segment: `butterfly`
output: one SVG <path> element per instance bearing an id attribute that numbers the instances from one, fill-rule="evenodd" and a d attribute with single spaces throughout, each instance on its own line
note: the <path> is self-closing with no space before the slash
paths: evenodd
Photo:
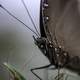
<path id="1" fill-rule="evenodd" d="M 73 62 L 74 63 L 75 61 L 75 63 L 80 61 L 79 57 L 77 56 L 70 56 L 69 52 L 63 49 L 61 45 L 59 45 L 59 43 L 57 42 L 59 42 L 56 36 L 56 27 L 52 27 L 55 26 L 57 26 L 52 23 L 56 23 L 58 26 L 59 25 L 60 25 L 63 20 L 65 15 L 66 15 L 67 11 L 72 3 L 72 2 L 73 1 L 69 2 L 68 6 L 66 3 L 69 1 L 65 2 L 67 1 L 62 1 L 64 2 L 63 4 L 67 5 L 67 6 L 63 12 L 63 15 L 61 11 L 61 15 L 59 16 L 55 16 L 58 15 L 59 15 L 57 11 L 58 10 L 60 9 L 56 8 L 55 9 L 55 4 L 53 5 L 54 1 L 50 0 L 50 1 L 45 0 L 41 0 L 40 7 L 40 34 L 38 31 L 32 18 L 30 15 L 30 14 L 27 7 L 24 2 L 23 0 L 22 1 L 22 2 L 29 16 L 34 27 L 36 31 L 36 32 L 29 27 L 23 22 L 16 17 L 5 8 L 4 6 L 0 5 L 1 8 L 3 9 L 10 15 L 25 26 L 25 27 L 35 34 L 37 37 L 36 37 L 33 35 L 34 42 L 38 47 L 42 53 L 47 59 L 48 57 L 48 59 L 50 63 L 49 65 L 44 66 L 32 69 L 31 70 L 31 71 L 35 76 L 41 80 L 43 80 L 36 74 L 35 74 L 34 70 L 49 68 L 49 67 L 53 65 L 56 67 L 53 69 L 58 69 L 59 72 L 59 69 L 66 67 L 70 69 L 75 71 L 78 70 L 74 68 L 72 69 Z M 47 14 L 46 13 L 50 14 L 50 12 L 47 10 L 52 10 L 52 9 L 56 11 L 51 13 L 54 13 L 53 14 L 53 16 L 51 15 L 49 15 L 51 19 L 49 22 L 48 24 L 49 17 L 45 15 Z M 50 6 L 50 7 L 47 5 L 51 5 L 50 4 L 54 6 Z M 59 19 L 59 23 L 57 23 L 55 22 L 58 22 L 57 19 L 58 21 Z M 51 28 L 52 30 L 54 32 L 51 32 Z M 51 26 L 49 29 L 49 25 Z M 52 22 L 53 20 L 54 22 Z M 51 17 L 52 16 L 52 19 Z"/>

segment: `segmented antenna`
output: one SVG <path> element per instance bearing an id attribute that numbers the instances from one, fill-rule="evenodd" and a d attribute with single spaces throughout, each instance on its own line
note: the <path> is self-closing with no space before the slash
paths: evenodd
<path id="1" fill-rule="evenodd" d="M 34 22 L 31 16 L 27 7 L 27 5 L 25 5 L 24 0 L 21 0 L 25 8 L 27 13 L 28 13 L 30 19 L 35 29 L 39 36 L 41 35 L 39 33 Z"/>
<path id="2" fill-rule="evenodd" d="M 11 16 L 21 23 L 32 32 L 37 36 L 39 35 L 32 29 L 27 25 L 19 19 L 16 17 L 11 13 L 3 6 L 0 4 L 0 7 L 4 10 Z"/>

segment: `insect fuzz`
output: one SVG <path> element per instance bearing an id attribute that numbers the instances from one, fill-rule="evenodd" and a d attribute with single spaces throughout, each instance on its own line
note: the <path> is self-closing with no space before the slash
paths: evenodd
<path id="1" fill-rule="evenodd" d="M 66 51 L 62 51 L 64 50 L 60 47 L 56 47 L 51 43 L 53 42 L 49 41 L 45 38 L 41 37 L 42 38 L 37 38 L 33 37 L 35 42 L 35 43 L 43 54 L 47 57 L 51 64 L 56 66 L 56 67 L 60 66 L 58 67 L 63 67 L 66 63 L 67 65 L 67 60 L 69 57 L 67 52 Z"/>

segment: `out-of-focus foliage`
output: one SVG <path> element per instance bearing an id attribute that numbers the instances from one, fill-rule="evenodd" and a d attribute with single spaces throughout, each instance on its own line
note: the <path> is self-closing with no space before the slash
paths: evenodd
<path id="1" fill-rule="evenodd" d="M 26 80 L 23 75 L 19 74 L 21 73 L 17 71 L 14 67 L 7 63 L 3 63 L 3 64 L 9 71 L 12 75 L 13 76 L 13 80 Z M 2 80 L 1 78 L 0 80 Z"/>
<path id="2" fill-rule="evenodd" d="M 0 80 L 5 80 L 1 77 L 0 75 Z"/>

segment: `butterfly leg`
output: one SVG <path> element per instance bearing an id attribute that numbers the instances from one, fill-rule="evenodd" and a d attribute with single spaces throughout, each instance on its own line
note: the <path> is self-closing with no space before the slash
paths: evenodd
<path id="1" fill-rule="evenodd" d="M 33 71 L 36 70 L 48 68 L 52 65 L 50 64 L 45 66 L 44 66 L 31 69 L 31 71 L 35 76 L 41 80 L 43 80 Z"/>

